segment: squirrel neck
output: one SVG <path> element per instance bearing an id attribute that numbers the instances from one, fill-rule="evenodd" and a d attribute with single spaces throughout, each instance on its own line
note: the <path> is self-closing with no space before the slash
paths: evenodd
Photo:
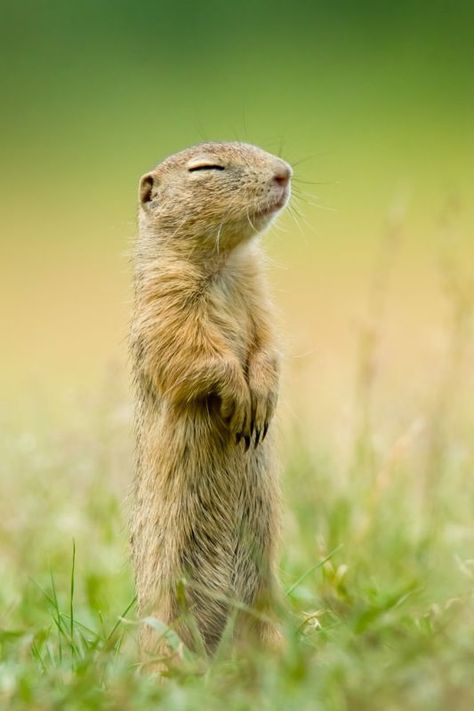
<path id="1" fill-rule="evenodd" d="M 248 262 L 249 257 L 254 256 L 258 249 L 255 236 L 249 239 L 245 239 L 230 247 L 226 247 L 216 242 L 215 245 L 210 244 L 209 237 L 204 237 L 201 242 L 193 236 L 192 242 L 185 238 L 177 239 L 175 235 L 169 235 L 164 231 L 155 232 L 155 230 L 144 228 L 141 232 L 141 238 L 138 245 L 138 262 L 146 263 L 149 270 L 150 260 L 154 261 L 158 272 L 173 270 L 182 270 L 190 276 L 194 275 L 197 280 L 209 279 L 224 273 L 229 267 L 238 268 L 239 263 Z"/>

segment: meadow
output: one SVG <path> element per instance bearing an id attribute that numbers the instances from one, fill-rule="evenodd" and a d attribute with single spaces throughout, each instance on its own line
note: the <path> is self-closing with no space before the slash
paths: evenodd
<path id="1" fill-rule="evenodd" d="M 0 707 L 8 709 L 132 709 L 327 710 L 473 709 L 474 527 L 474 271 L 474 178 L 472 2 L 393 3 L 262 0 L 258 3 L 166 2 L 5 2 L 0 1 L 2 58 L 0 136 L 0 320 L 2 331 L 0 389 Z M 280 568 L 284 602 L 279 613 L 286 643 L 280 655 L 255 650 L 241 658 L 225 642 L 214 660 L 197 659 L 174 640 L 183 663 L 161 685 L 143 673 L 138 664 L 137 631 L 145 621 L 137 619 L 128 547 L 128 506 L 133 467 L 132 412 L 126 346 L 131 293 L 128 253 L 134 234 L 138 177 L 169 153 L 204 139 L 250 141 L 281 155 L 295 166 L 291 206 L 265 238 L 271 289 L 278 309 L 285 362 L 277 426 L 284 513 Z"/>

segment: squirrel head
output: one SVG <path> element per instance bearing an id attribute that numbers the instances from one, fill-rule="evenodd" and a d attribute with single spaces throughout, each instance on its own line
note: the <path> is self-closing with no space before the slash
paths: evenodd
<path id="1" fill-rule="evenodd" d="M 281 159 L 253 145 L 238 142 L 226 143 L 211 142 L 199 144 L 172 155 L 139 180 L 139 223 L 158 237 L 185 246 L 186 240 L 192 248 L 229 250 L 264 230 L 281 209 L 287 204 L 290 194 L 291 167 Z"/>

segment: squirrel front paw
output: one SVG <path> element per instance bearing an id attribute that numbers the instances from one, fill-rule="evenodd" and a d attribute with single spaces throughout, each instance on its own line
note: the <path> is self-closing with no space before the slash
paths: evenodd
<path id="1" fill-rule="evenodd" d="M 237 444 L 243 439 L 245 443 L 245 449 L 249 449 L 251 438 L 252 416 L 252 402 L 249 389 L 242 372 L 240 368 L 234 368 L 231 372 L 231 376 L 226 378 L 219 390 L 219 394 L 221 401 L 220 414 L 227 424 L 230 434 L 235 440 Z"/>
<path id="2" fill-rule="evenodd" d="M 251 395 L 251 440 L 254 435 L 254 443 L 255 447 L 264 440 L 275 411 L 278 398 L 279 367 L 277 357 L 260 352 L 251 362 L 249 366 L 249 387 Z"/>
<path id="3" fill-rule="evenodd" d="M 234 364 L 226 368 L 226 376 L 223 380 L 219 389 L 219 394 L 221 402 L 220 413 L 222 417 L 226 422 L 230 433 L 238 445 L 242 441 L 247 452 L 253 439 L 255 448 L 264 440 L 271 420 L 274 414 L 278 397 L 278 386 L 279 374 L 278 359 L 274 356 L 264 353 L 259 353 L 250 361 L 248 371 L 248 385 L 240 367 Z"/>

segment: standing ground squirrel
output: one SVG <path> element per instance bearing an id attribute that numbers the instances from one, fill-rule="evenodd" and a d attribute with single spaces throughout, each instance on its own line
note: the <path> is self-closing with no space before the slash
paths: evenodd
<path id="1" fill-rule="evenodd" d="M 135 298 L 131 334 L 131 345 L 136 393 L 137 470 L 135 482 L 131 537 L 140 615 L 153 615 L 176 631 L 184 643 L 195 649 L 200 639 L 208 653 L 215 650 L 233 610 L 240 608 L 233 627 L 236 638 L 254 638 L 271 643 L 279 634 L 267 615 L 279 589 L 274 568 L 279 525 L 279 488 L 273 460 L 272 432 L 266 433 L 276 408 L 279 376 L 279 354 L 273 331 L 273 318 L 264 280 L 262 254 L 256 237 L 289 200 L 291 169 L 284 161 L 252 145 L 236 143 L 204 143 L 175 154 L 140 179 L 139 233 L 135 249 Z M 141 643 L 145 653 L 156 651 L 158 635 L 150 628 L 144 628 Z M 256 612 L 242 612 L 247 606 Z"/>

